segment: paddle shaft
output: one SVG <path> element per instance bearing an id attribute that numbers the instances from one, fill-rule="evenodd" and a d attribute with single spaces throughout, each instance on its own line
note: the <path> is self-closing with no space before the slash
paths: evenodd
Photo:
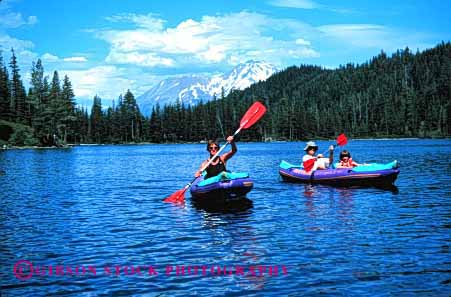
<path id="1" fill-rule="evenodd" d="M 346 135 L 343 133 L 341 134 L 340 134 L 336 140 L 335 145 L 334 143 L 333 148 L 334 150 L 336 146 L 342 146 L 346 145 L 348 140 L 347 139 Z M 328 149 L 324 151 L 323 154 L 324 155 L 329 149 Z"/>
<path id="2" fill-rule="evenodd" d="M 324 156 L 329 150 L 330 149 L 326 149 L 322 154 Z M 335 147 L 339 144 L 335 144 L 333 146 L 335 150 Z"/>

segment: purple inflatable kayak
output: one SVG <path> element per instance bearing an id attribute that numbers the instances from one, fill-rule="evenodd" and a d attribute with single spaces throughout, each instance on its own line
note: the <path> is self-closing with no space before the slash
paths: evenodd
<path id="1" fill-rule="evenodd" d="M 397 167 L 397 161 L 386 164 L 377 164 L 369 166 L 361 166 L 353 168 L 328 169 L 322 170 L 317 170 L 312 173 L 306 173 L 301 166 L 292 165 L 284 161 L 282 161 L 279 167 L 279 173 L 283 180 L 289 182 L 327 184 L 341 186 L 373 186 L 390 185 L 394 183 L 400 171 Z"/>
<path id="2" fill-rule="evenodd" d="M 199 202 L 209 202 L 219 200 L 225 201 L 234 200 L 245 196 L 253 187 L 253 180 L 245 173 L 232 173 L 224 172 L 219 175 L 205 180 L 202 176 L 196 179 L 190 190 L 192 197 Z"/>

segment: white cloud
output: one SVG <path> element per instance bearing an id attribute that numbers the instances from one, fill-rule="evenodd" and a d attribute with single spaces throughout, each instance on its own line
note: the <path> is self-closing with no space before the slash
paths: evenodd
<path id="1" fill-rule="evenodd" d="M 55 55 L 48 53 L 46 53 L 41 56 L 41 60 L 45 63 L 65 62 L 72 62 L 76 63 L 83 62 L 87 62 L 87 60 L 85 57 L 81 56 L 75 56 L 71 57 L 61 58 Z"/>
<path id="2" fill-rule="evenodd" d="M 30 41 L 14 38 L 8 35 L 0 34 L 0 53 L 3 57 L 5 63 L 8 64 L 11 57 L 11 49 L 14 49 L 15 56 L 17 57 L 17 61 L 21 70 L 26 71 L 31 67 L 31 63 L 37 59 L 38 55 L 31 50 L 34 48 L 34 43 Z"/>
<path id="3" fill-rule="evenodd" d="M 280 7 L 296 8 L 303 9 L 313 9 L 321 7 L 321 5 L 316 3 L 316 2 L 309 0 L 273 0 L 268 2 L 270 5 Z"/>
<path id="4" fill-rule="evenodd" d="M 311 44 L 311 42 L 306 40 L 302 38 L 298 38 L 300 39 L 296 39 L 295 43 L 299 45 L 310 46 Z"/>
<path id="5" fill-rule="evenodd" d="M 320 54 L 312 49 L 308 48 L 299 48 L 301 49 L 289 50 L 288 49 L 288 54 L 294 58 L 298 58 L 300 59 L 304 57 L 312 58 L 316 58 L 320 57 Z"/>
<path id="6" fill-rule="evenodd" d="M 38 22 L 38 18 L 35 16 L 29 16 L 27 19 L 28 26 L 29 25 L 33 25 L 37 23 Z"/>
<path id="7" fill-rule="evenodd" d="M 348 56 L 349 60 L 344 62 L 355 61 L 354 57 L 359 56 L 361 60 L 369 58 L 377 54 L 382 50 L 388 53 L 395 52 L 396 50 L 408 47 L 413 50 L 422 50 L 433 47 L 434 43 L 428 42 L 433 35 L 426 33 L 405 29 L 374 24 L 336 24 L 321 26 L 317 28 L 320 33 L 320 38 L 327 42 L 329 48 L 335 48 L 335 51 L 330 50 L 326 53 L 330 56 L 334 55 L 340 59 L 344 56 Z M 365 52 L 366 57 L 361 55 Z"/>
<path id="8" fill-rule="evenodd" d="M 320 9 L 329 11 L 340 14 L 346 14 L 346 15 L 359 13 L 356 9 L 343 8 L 339 8 L 333 7 L 329 5 L 324 5 L 311 0 L 269 0 L 267 3 L 272 6 L 288 8 L 305 9 Z"/>
<path id="9" fill-rule="evenodd" d="M 8 0 L 0 1 L 0 53 L 6 64 L 8 64 L 8 62 L 11 57 L 11 49 L 14 49 L 15 55 L 17 58 L 18 65 L 25 78 L 27 75 L 26 71 L 31 67 L 31 63 L 39 56 L 31 50 L 34 48 L 34 43 L 28 40 L 24 40 L 12 37 L 7 33 L 9 29 L 14 29 L 26 25 L 33 25 L 38 22 L 38 18 L 35 16 L 29 16 L 25 19 L 21 13 L 12 12 L 12 1 Z"/>
<path id="10" fill-rule="evenodd" d="M 4 13 L 6 14 L 0 14 L 0 27 L 9 28 L 16 28 L 25 25 L 34 25 L 38 20 L 36 16 L 30 16 L 25 20 L 22 15 L 21 13 L 9 12 Z"/>
<path id="11" fill-rule="evenodd" d="M 133 92 L 138 88 L 137 82 L 138 81 L 130 77 L 140 77 L 139 75 L 131 75 L 127 69 L 114 66 L 98 66 L 83 70 L 65 70 L 59 71 L 61 77 L 67 74 L 72 83 L 76 97 L 81 98 L 93 98 L 96 94 L 103 99 L 108 100 L 116 99 L 120 94 L 124 94 L 128 88 Z M 141 79 L 144 76 L 140 73 Z"/>
<path id="12" fill-rule="evenodd" d="M 318 30 L 322 32 L 327 38 L 332 38 L 338 40 L 340 40 L 359 48 L 367 48 L 390 49 L 396 47 L 402 39 L 402 33 L 397 32 L 393 29 L 384 26 L 372 24 L 336 24 L 334 25 L 327 25 L 318 27 Z"/>
<path id="13" fill-rule="evenodd" d="M 70 62 L 87 62 L 87 59 L 85 57 L 81 56 L 75 56 L 73 57 L 69 57 L 63 58 L 63 61 Z"/>
<path id="14" fill-rule="evenodd" d="M 165 66 L 171 66 L 175 63 L 172 59 L 168 58 L 157 57 L 154 53 L 141 53 L 137 51 L 124 53 L 124 52 L 113 50 L 112 49 L 106 58 L 106 62 L 110 62 L 114 64 L 134 64 L 147 67 L 151 67 L 160 65 Z"/>
<path id="15" fill-rule="evenodd" d="M 27 40 L 23 40 L 17 39 L 8 35 L 0 33 L 0 49 L 4 51 L 8 51 L 12 48 L 17 51 L 28 50 L 34 47 L 34 46 L 33 42 Z"/>
<path id="16" fill-rule="evenodd" d="M 144 28 L 148 30 L 154 31 L 158 31 L 163 30 L 163 26 L 165 22 L 164 20 L 158 18 L 152 14 L 143 15 L 139 15 L 131 13 L 127 14 L 121 14 L 108 17 L 106 19 L 112 22 L 130 22 L 135 24 L 139 27 Z"/>
<path id="17" fill-rule="evenodd" d="M 211 45 L 207 50 L 202 52 L 197 55 L 200 59 L 207 61 L 215 62 L 219 62 L 225 59 L 226 57 L 226 50 L 227 50 L 226 46 L 222 45 L 215 45 L 217 46 Z"/>
<path id="18" fill-rule="evenodd" d="M 0 0 L 0 30 L 4 29 L 13 28 L 17 28 L 26 25 L 33 25 L 38 22 L 38 18 L 35 16 L 29 16 L 25 19 L 21 13 L 13 12 L 13 3 L 18 0 Z"/>
<path id="19" fill-rule="evenodd" d="M 133 30 L 109 30 L 96 32 L 96 36 L 110 43 L 111 49 L 105 61 L 111 64 L 128 64 L 151 67 L 170 67 L 207 65 L 215 63 L 224 64 L 233 64 L 251 59 L 257 59 L 280 65 L 290 57 L 285 56 L 287 52 L 292 52 L 296 58 L 315 57 L 320 56 L 312 47 L 310 42 L 304 39 L 302 31 L 309 26 L 297 21 L 282 19 L 274 19 L 262 14 L 245 12 L 223 15 L 202 17 L 200 21 L 188 19 L 174 27 L 164 28 L 165 21 L 157 19 L 153 16 L 125 15 L 111 17 L 110 20 L 131 22 L 139 27 Z"/>
<path id="20" fill-rule="evenodd" d="M 41 56 L 41 60 L 44 62 L 57 62 L 59 59 L 59 57 L 49 53 L 46 53 Z"/>

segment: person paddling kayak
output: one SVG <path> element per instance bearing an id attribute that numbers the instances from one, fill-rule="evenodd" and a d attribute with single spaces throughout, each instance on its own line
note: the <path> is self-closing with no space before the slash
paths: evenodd
<path id="1" fill-rule="evenodd" d="M 207 175 L 206 173 L 205 179 L 215 176 L 224 171 L 226 171 L 226 163 L 237 151 L 237 147 L 234 141 L 234 136 L 229 136 L 226 140 L 231 146 L 232 150 L 220 156 L 217 156 L 206 169 Z M 219 146 L 217 142 L 213 140 L 209 140 L 207 144 L 207 150 L 210 154 L 210 157 L 202 163 L 199 169 L 195 174 L 195 177 L 199 177 L 202 173 L 202 169 L 219 150 Z"/>
<path id="2" fill-rule="evenodd" d="M 305 168 L 307 163 L 314 163 L 312 167 L 308 168 L 311 170 L 305 170 L 308 171 L 314 171 L 318 169 L 324 169 L 328 168 L 331 163 L 332 165 L 333 159 L 334 146 L 332 144 L 329 148 L 329 158 L 324 158 L 323 154 L 318 154 L 316 157 L 315 154 L 318 149 L 318 147 L 315 142 L 311 141 L 309 141 L 304 148 L 306 155 L 303 156 L 302 161 L 304 165 Z"/>

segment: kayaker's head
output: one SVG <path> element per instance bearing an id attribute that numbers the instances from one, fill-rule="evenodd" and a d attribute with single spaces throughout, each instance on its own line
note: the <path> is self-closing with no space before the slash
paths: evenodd
<path id="1" fill-rule="evenodd" d="M 349 151 L 345 150 L 343 150 L 340 154 L 340 160 L 345 161 L 349 160 L 351 157 L 351 155 Z"/>
<path id="2" fill-rule="evenodd" d="M 311 141 L 309 141 L 308 143 L 307 141 L 306 147 L 305 145 L 304 151 L 306 151 L 306 153 L 310 155 L 314 155 L 317 150 L 318 150 L 318 147 L 315 142 Z"/>
<path id="3" fill-rule="evenodd" d="M 219 146 L 217 142 L 214 140 L 209 140 L 207 144 L 207 152 L 208 150 L 211 156 L 215 155 L 218 151 L 219 150 Z"/>

